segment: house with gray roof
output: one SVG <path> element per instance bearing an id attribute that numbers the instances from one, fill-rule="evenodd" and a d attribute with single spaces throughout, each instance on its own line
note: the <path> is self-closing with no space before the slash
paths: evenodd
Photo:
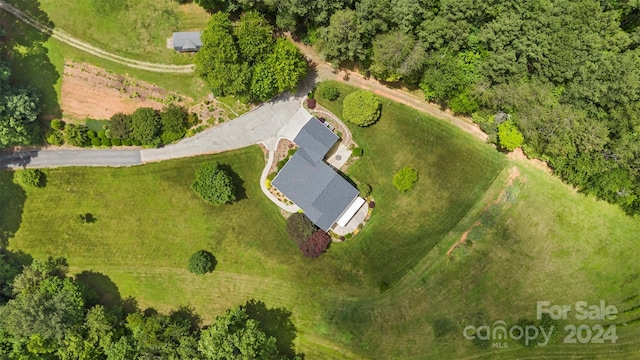
<path id="1" fill-rule="evenodd" d="M 183 52 L 195 52 L 199 50 L 202 46 L 201 37 L 201 32 L 174 32 L 172 38 L 173 46 L 176 51 Z"/>
<path id="2" fill-rule="evenodd" d="M 300 147 L 284 166 L 273 180 L 271 184 L 302 209 L 307 217 L 322 230 L 327 231 L 336 223 L 345 223 L 349 220 L 343 217 L 353 216 L 357 209 L 353 210 L 355 206 L 362 206 L 364 200 L 359 197 L 359 191 L 323 160 L 327 153 L 339 139 L 335 134 L 316 118 L 311 118 L 302 128 L 293 141 Z"/>

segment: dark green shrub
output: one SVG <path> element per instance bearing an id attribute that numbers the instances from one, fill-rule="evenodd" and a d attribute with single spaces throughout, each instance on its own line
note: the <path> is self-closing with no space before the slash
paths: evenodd
<path id="1" fill-rule="evenodd" d="M 349 233 L 345 235 L 345 239 L 351 239 L 353 235 L 352 233 Z"/>
<path id="2" fill-rule="evenodd" d="M 119 146 L 123 143 L 122 142 L 120 139 L 114 138 L 112 139 L 111 140 L 111 144 L 114 146 Z"/>
<path id="3" fill-rule="evenodd" d="M 104 130 L 100 130 L 97 132 L 97 136 L 101 139 L 103 139 L 107 138 L 106 133 L 107 132 L 103 129 Z"/>
<path id="4" fill-rule="evenodd" d="M 131 140 L 132 145 L 137 146 L 141 146 L 141 142 L 139 140 L 135 139 Z"/>
<path id="5" fill-rule="evenodd" d="M 48 143 L 55 146 L 59 146 L 63 144 L 64 142 L 64 138 L 63 133 L 57 130 L 53 129 L 48 132 L 46 139 Z"/>
<path id="6" fill-rule="evenodd" d="M 199 116 L 195 113 L 189 113 L 188 117 L 187 118 L 187 128 L 191 128 L 191 127 L 195 126 L 200 123 L 200 121 Z"/>
<path id="7" fill-rule="evenodd" d="M 142 144 L 147 145 L 155 145 L 160 143 L 159 137 L 161 126 L 162 126 L 160 117 L 157 111 L 151 108 L 145 107 L 139 108 L 131 115 L 131 133 L 130 137 L 137 140 Z"/>
<path id="8" fill-rule="evenodd" d="M 309 99 L 314 99 L 315 95 L 314 92 L 309 92 L 307 96 Z"/>
<path id="9" fill-rule="evenodd" d="M 192 255 L 189 260 L 188 269 L 190 272 L 198 275 L 202 275 L 210 272 L 214 270 L 217 262 L 213 254 L 205 250 L 200 250 Z"/>
<path id="10" fill-rule="evenodd" d="M 277 172 L 273 172 L 267 175 L 267 180 L 271 181 L 277 176 Z"/>
<path id="11" fill-rule="evenodd" d="M 363 156 L 363 149 L 359 147 L 354 147 L 356 148 L 353 148 L 351 153 L 352 153 L 353 156 L 359 157 Z"/>
<path id="12" fill-rule="evenodd" d="M 111 137 L 114 138 L 124 139 L 130 137 L 132 124 L 131 116 L 123 113 L 115 113 L 110 119 L 108 126 L 109 132 Z"/>
<path id="13" fill-rule="evenodd" d="M 235 189 L 231 175 L 221 168 L 219 164 L 214 162 L 206 162 L 196 172 L 196 178 L 192 185 L 192 189 L 203 199 L 209 204 L 218 205 L 230 203 L 236 200 Z"/>
<path id="14" fill-rule="evenodd" d="M 43 187 L 45 183 L 45 174 L 41 170 L 37 169 L 26 169 L 15 172 L 15 179 L 17 183 L 25 187 Z"/>
<path id="15" fill-rule="evenodd" d="M 287 158 L 280 160 L 277 164 L 277 170 L 280 171 L 284 166 L 288 160 L 288 158 Z"/>
<path id="16" fill-rule="evenodd" d="M 102 144 L 101 139 L 100 139 L 96 137 L 97 138 L 92 138 L 91 141 L 91 145 L 96 146 L 100 146 Z"/>
<path id="17" fill-rule="evenodd" d="M 131 146 L 132 144 L 130 139 L 122 139 L 122 141 L 121 142 L 123 146 Z"/>
<path id="18" fill-rule="evenodd" d="M 389 289 L 389 286 L 387 282 L 382 281 L 379 285 L 379 292 L 382 293 L 383 293 Z"/>
<path id="19" fill-rule="evenodd" d="M 96 220 L 91 213 L 88 213 L 84 214 L 77 214 L 75 218 L 77 222 L 81 224 L 94 223 Z"/>
<path id="20" fill-rule="evenodd" d="M 96 132 L 93 130 L 88 130 L 87 132 L 87 136 L 91 139 L 97 138 L 98 137 Z"/>
<path id="21" fill-rule="evenodd" d="M 301 213 L 293 213 L 287 220 L 286 226 L 289 237 L 293 240 L 299 245 L 307 241 L 312 235 L 316 229 L 316 227 L 308 218 L 305 214 Z"/>
<path id="22" fill-rule="evenodd" d="M 90 144 L 88 134 L 87 136 L 88 128 L 83 125 L 70 124 L 66 124 L 64 134 L 65 142 L 73 146 L 81 147 L 86 146 Z"/>
<path id="23" fill-rule="evenodd" d="M 294 155 L 296 153 L 297 149 L 295 148 L 293 149 L 289 149 L 288 152 L 288 156 L 290 157 Z"/>
<path id="24" fill-rule="evenodd" d="M 59 130 L 63 130 L 64 128 L 64 123 L 62 120 L 58 119 L 55 119 L 51 121 L 50 126 L 52 129 Z"/>
<path id="25" fill-rule="evenodd" d="M 369 196 L 372 190 L 370 185 L 365 183 L 360 183 L 357 187 L 361 197 L 365 198 Z"/>
<path id="26" fill-rule="evenodd" d="M 321 83 L 319 87 L 319 91 L 321 95 L 321 96 L 330 101 L 334 101 L 337 100 L 340 95 L 340 93 L 338 89 L 334 84 L 328 83 Z"/>
<path id="27" fill-rule="evenodd" d="M 112 147 L 110 146 L 112 146 L 111 139 L 104 137 L 105 138 L 101 138 L 101 142 L 102 146 Z"/>

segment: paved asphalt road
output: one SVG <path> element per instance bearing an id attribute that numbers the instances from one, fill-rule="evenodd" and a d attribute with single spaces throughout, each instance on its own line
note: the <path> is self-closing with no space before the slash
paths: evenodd
<path id="1" fill-rule="evenodd" d="M 286 93 L 254 110 L 231 121 L 207 130 L 181 142 L 156 149 L 130 150 L 93 150 L 89 149 L 67 150 L 31 150 L 12 153 L 8 152 L 0 153 L 0 169 L 9 168 L 34 168 L 72 166 L 109 166 L 114 167 L 138 165 L 144 163 L 221 152 L 246 147 L 260 142 L 273 151 L 279 137 L 293 138 L 311 115 L 301 108 L 302 98 Z"/>

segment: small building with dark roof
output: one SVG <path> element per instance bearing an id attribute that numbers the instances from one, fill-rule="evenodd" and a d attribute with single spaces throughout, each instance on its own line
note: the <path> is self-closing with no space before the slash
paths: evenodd
<path id="1" fill-rule="evenodd" d="M 322 230 L 327 231 L 339 220 L 346 214 L 351 213 L 350 209 L 356 204 L 362 204 L 358 201 L 360 192 L 323 160 L 326 154 L 339 139 L 335 134 L 316 118 L 311 118 L 303 127 L 293 141 L 300 147 L 284 166 L 273 180 L 271 184 L 302 209 L 307 217 Z"/>
<path id="2" fill-rule="evenodd" d="M 195 52 L 199 50 L 202 46 L 201 37 L 201 32 L 174 32 L 172 38 L 173 46 L 176 51 L 183 52 Z"/>

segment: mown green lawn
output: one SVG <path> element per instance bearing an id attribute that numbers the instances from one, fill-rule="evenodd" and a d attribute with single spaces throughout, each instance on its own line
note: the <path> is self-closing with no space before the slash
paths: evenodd
<path id="1" fill-rule="evenodd" d="M 389 356 L 401 358 L 512 358 L 535 357 L 564 358 L 635 358 L 640 354 L 640 255 L 634 250 L 638 243 L 637 235 L 640 231 L 640 219 L 626 216 L 619 208 L 576 193 L 561 181 L 526 163 L 510 161 L 503 172 L 479 202 L 446 234 L 442 234 L 438 245 L 411 268 L 395 286 L 381 297 L 357 301 L 341 306 L 332 314 L 355 335 L 353 340 L 374 354 L 382 348 Z M 463 338 L 462 331 L 468 325 L 481 326 L 501 319 L 511 326 L 523 319 L 536 321 L 536 301 L 547 301 L 559 304 L 572 304 L 583 300 L 596 305 L 602 300 L 615 305 L 621 314 L 617 321 L 607 321 L 601 324 L 617 324 L 618 343 L 568 345 L 563 343 L 566 333 L 564 326 L 568 324 L 581 325 L 575 318 L 556 324 L 556 335 L 547 347 L 528 348 L 516 343 L 509 343 L 507 349 L 485 349 Z M 416 130 L 418 126 L 401 121 L 386 129 L 384 113 L 389 111 L 388 101 L 384 99 L 382 120 L 370 128 L 354 128 L 354 138 L 365 150 L 365 156 L 349 172 L 364 178 L 379 164 L 380 153 L 373 153 L 377 140 L 385 137 L 384 133 L 398 131 L 413 132 L 414 143 L 401 143 L 392 148 L 423 147 L 429 143 Z M 489 204 L 494 203 L 505 188 L 510 169 L 515 165 L 521 174 L 517 179 L 520 191 L 513 205 L 503 208 L 494 226 L 487 228 L 459 260 L 447 260 L 446 252 L 472 225 L 481 219 Z M 319 102 L 341 116 L 341 98 L 356 89 L 337 83 L 342 97 L 333 103 L 318 97 Z M 450 181 L 455 188 L 457 174 L 449 172 L 445 167 L 433 167 L 443 182 Z M 443 336 L 435 337 L 436 322 L 451 324 Z M 454 136 L 454 141 L 466 142 L 463 136 Z M 365 234 L 366 238 L 376 239 L 377 235 Z M 396 167 L 405 166 L 405 161 L 398 161 Z M 417 124 L 426 121 L 416 116 Z M 394 250 L 388 250 L 387 256 L 393 256 Z M 381 192 L 374 190 L 374 196 L 379 197 Z M 456 162 L 457 158 L 451 157 L 448 162 Z M 429 232 L 422 230 L 421 237 Z M 394 115 L 402 112 L 394 109 Z M 408 223 L 398 219 L 399 224 Z"/>
<path id="2" fill-rule="evenodd" d="M 73 168 L 47 170 L 47 188 L 24 191 L 10 182 L 10 173 L 0 173 L 1 207 L 6 229 L 18 232 L 10 241 L 11 248 L 24 250 L 36 257 L 66 255 L 74 272 L 92 271 L 107 275 L 100 282 L 114 283 L 121 297 L 134 296 L 142 307 L 151 306 L 163 311 L 189 303 L 208 321 L 227 308 L 253 298 L 265 301 L 269 307 L 284 307 L 293 312 L 293 320 L 298 329 L 297 349 L 312 359 L 372 358 L 376 359 L 569 357 L 575 351 L 578 357 L 627 358 L 639 355 L 638 299 L 640 262 L 633 250 L 640 224 L 614 207 L 577 194 L 556 179 L 525 164 L 509 162 L 495 150 L 448 125 L 403 106 L 385 101 L 381 120 L 370 128 L 353 128 L 354 138 L 366 153 L 348 170 L 352 178 L 372 184 L 376 206 L 372 217 L 361 233 L 344 243 L 334 243 L 326 254 L 315 260 L 304 259 L 284 231 L 284 219 L 260 191 L 258 178 L 265 159 L 257 146 L 227 153 L 119 169 Z M 535 319 L 535 301 L 548 299 L 556 303 L 602 300 L 618 305 L 620 311 L 629 310 L 620 317 L 619 344 L 567 346 L 557 337 L 545 348 L 530 349 L 512 342 L 507 349 L 484 349 L 462 338 L 463 327 L 502 320 L 512 325 L 521 319 Z M 205 204 L 189 190 L 195 168 L 208 159 L 228 164 L 243 182 L 244 195 L 235 205 L 212 207 Z M 447 260 L 446 252 L 498 196 L 513 165 L 520 169 L 520 191 L 515 202 L 496 218 L 495 224 L 458 260 Z M 186 271 L 189 254 L 203 248 L 215 253 L 219 265 L 212 275 L 194 276 Z M 416 189 L 406 194 L 398 193 L 391 184 L 394 171 L 409 164 L 421 173 Z M 73 222 L 75 214 L 88 212 L 97 217 L 97 223 L 82 225 Z M 448 324 L 443 334 L 434 336 L 435 321 Z M 392 287 L 381 295 L 378 289 L 383 280 Z M 338 106 L 319 101 L 339 114 Z M 343 87 L 343 95 L 352 89 Z"/>
<path id="3" fill-rule="evenodd" d="M 203 30 L 209 17 L 203 9 L 194 4 L 180 5 L 174 0 L 140 0 L 136 1 L 116 0 L 42 0 L 38 3 L 33 0 L 14 0 L 9 2 L 56 28 L 61 29 L 72 36 L 107 51 L 139 60 L 162 63 L 185 64 L 192 63 L 193 57 L 189 54 L 178 54 L 172 49 L 166 49 L 166 40 L 175 31 Z"/>

